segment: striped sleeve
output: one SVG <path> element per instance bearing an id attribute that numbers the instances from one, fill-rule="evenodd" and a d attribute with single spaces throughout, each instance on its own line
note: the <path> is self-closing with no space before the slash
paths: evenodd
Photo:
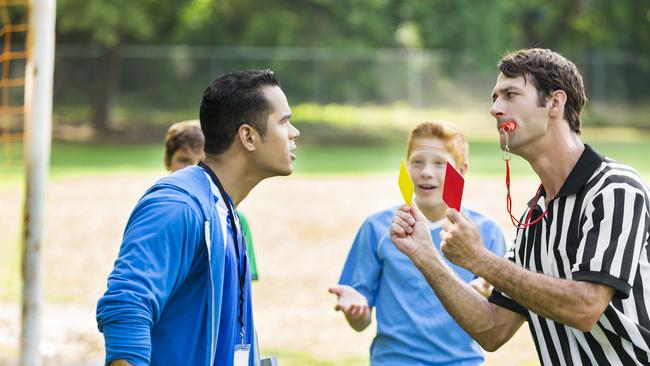
<path id="1" fill-rule="evenodd" d="M 619 176 L 615 179 L 610 180 L 602 190 L 587 204 L 584 216 L 585 220 L 582 226 L 582 238 L 579 245 L 575 263 L 572 269 L 573 279 L 603 284 L 611 287 L 616 291 L 614 296 L 618 298 L 627 298 L 634 282 L 640 255 L 647 237 L 649 228 L 648 203 L 647 198 L 640 183 L 628 177 Z"/>

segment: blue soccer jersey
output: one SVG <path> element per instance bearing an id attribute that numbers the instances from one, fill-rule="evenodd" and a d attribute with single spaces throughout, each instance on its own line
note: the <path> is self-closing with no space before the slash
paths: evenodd
<path id="1" fill-rule="evenodd" d="M 358 232 L 344 266 L 339 283 L 353 287 L 366 297 L 370 306 L 376 308 L 377 332 L 370 350 L 371 366 L 425 365 L 480 365 L 484 360 L 481 348 L 450 316 L 432 290 L 424 277 L 407 256 L 400 252 L 390 240 L 389 227 L 398 207 L 393 207 L 368 217 Z M 505 243 L 502 231 L 495 222 L 474 211 L 463 208 L 462 212 L 477 224 L 484 243 L 489 250 L 502 257 L 505 252 Z M 476 278 L 474 274 L 445 260 L 464 282 L 469 282 Z M 430 224 L 434 245 L 440 250 L 439 234 L 442 229 L 439 222 Z"/>

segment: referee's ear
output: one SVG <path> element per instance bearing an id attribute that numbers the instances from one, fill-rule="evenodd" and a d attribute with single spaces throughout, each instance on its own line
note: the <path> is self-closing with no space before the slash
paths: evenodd
<path id="1" fill-rule="evenodd" d="M 567 95 L 565 91 L 561 90 L 556 90 L 551 93 L 549 100 L 551 104 L 549 113 L 554 117 L 564 117 L 564 107 L 567 101 Z"/>

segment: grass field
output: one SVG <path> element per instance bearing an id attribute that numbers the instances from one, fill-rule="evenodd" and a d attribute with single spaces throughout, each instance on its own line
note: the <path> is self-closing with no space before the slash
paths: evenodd
<path id="1" fill-rule="evenodd" d="M 75 175 L 108 175 L 116 173 L 163 172 L 162 163 L 163 148 L 159 145 L 123 145 L 55 142 L 52 147 L 50 171 L 53 178 Z M 295 163 L 295 174 L 300 175 L 366 175 L 389 174 L 398 169 L 400 159 L 404 158 L 405 150 L 403 144 L 388 143 L 380 145 L 315 145 L 299 146 L 297 153 L 298 158 Z M 614 159 L 619 160 L 636 168 L 641 174 L 650 175 L 650 139 L 646 141 L 632 141 L 628 142 L 595 140 L 592 144 L 598 151 Z M 469 176 L 503 176 L 504 167 L 498 146 L 495 142 L 477 141 L 470 141 L 470 163 Z M 11 148 L 11 154 L 8 158 L 0 153 L 0 175 L 4 181 L 20 179 L 21 169 L 22 146 L 17 144 Z M 532 174 L 531 170 L 526 162 L 515 156 L 511 165 L 513 174 L 523 176 Z"/>
<path id="2" fill-rule="evenodd" d="M 386 139 L 382 144 L 319 144 L 312 142 L 299 143 L 294 177 L 268 180 L 254 191 L 242 207 L 251 221 L 259 257 L 262 280 L 254 285 L 258 321 L 263 353 L 279 356 L 282 366 L 365 366 L 372 329 L 358 335 L 349 329 L 340 315 L 332 310 L 334 301 L 325 288 L 335 282 L 350 241 L 364 216 L 395 201 L 394 177 L 405 150 L 401 139 Z M 45 331 L 49 355 L 47 365 L 69 364 L 94 365 L 102 352 L 101 339 L 95 328 L 93 316 L 94 303 L 105 285 L 106 276 L 114 259 L 128 213 L 139 196 L 156 178 L 166 174 L 162 167 L 162 147 L 159 143 L 142 145 L 54 142 L 52 153 L 44 238 L 46 267 L 45 292 L 47 304 L 60 304 L 61 309 L 46 320 L 65 319 L 56 324 L 47 323 Z M 19 300 L 19 213 L 22 202 L 22 146 L 13 145 L 8 156 L 0 149 L 0 302 L 14 306 Z M 509 229 L 503 210 L 503 163 L 496 143 L 477 138 L 470 141 L 470 168 L 468 176 L 467 200 L 475 203 L 487 214 L 499 219 L 505 230 Z M 606 131 L 587 131 L 584 138 L 600 152 L 634 166 L 646 179 L 650 178 L 650 139 L 642 132 L 618 129 Z M 508 348 L 488 356 L 487 365 L 536 365 L 536 357 L 530 336 L 523 331 L 516 335 Z M 11 365 L 16 353 L 16 320 L 3 307 L 0 311 L 0 365 Z M 516 157 L 512 165 L 513 173 L 518 179 L 513 195 L 514 199 L 525 200 L 535 180 L 528 165 Z M 72 363 L 69 354 L 88 354 L 94 361 Z M 272 209 L 278 200 L 287 204 L 281 210 Z M 483 196 L 485 191 L 496 192 L 488 197 Z M 335 211 L 338 215 L 322 215 Z M 338 200 L 327 199 L 336 195 Z"/>
<path id="3" fill-rule="evenodd" d="M 359 334 L 348 327 L 340 313 L 334 311 L 335 298 L 326 292 L 337 280 L 351 241 L 365 216 L 400 201 L 394 175 L 373 176 L 297 176 L 270 179 L 261 183 L 240 207 L 251 221 L 261 279 L 252 286 L 257 329 L 264 354 L 278 356 L 284 366 L 322 365 L 327 366 L 367 366 L 368 348 L 374 332 L 374 326 Z M 45 365 L 100 365 L 103 350 L 101 334 L 97 332 L 94 316 L 95 303 L 105 288 L 107 278 L 118 250 L 123 229 L 131 209 L 144 190 L 165 172 L 153 172 L 121 174 L 116 171 L 109 175 L 92 175 L 60 176 L 48 184 L 43 242 L 45 308 L 43 316 L 43 344 L 47 352 Z M 0 191 L 0 200 L 3 204 L 0 217 L 0 366 L 17 365 L 9 361 L 16 358 L 19 329 L 19 250 L 15 239 L 19 236 L 20 184 L 12 184 Z M 468 180 L 465 195 L 474 208 L 498 219 L 506 230 L 501 179 L 480 178 Z M 517 365 L 535 365 L 535 350 L 525 327 L 504 349 L 487 356 L 486 366 Z M 513 197 L 519 201 L 532 191 L 530 179 L 521 179 L 513 189 Z"/>

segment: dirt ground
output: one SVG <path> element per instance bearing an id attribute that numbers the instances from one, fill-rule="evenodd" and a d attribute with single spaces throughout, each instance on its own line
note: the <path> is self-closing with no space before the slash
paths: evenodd
<path id="1" fill-rule="evenodd" d="M 311 353 L 322 359 L 336 359 L 349 356 L 367 357 L 374 328 L 358 334 L 349 328 L 341 314 L 334 311 L 335 297 L 327 293 L 327 288 L 336 283 L 356 230 L 368 214 L 398 203 L 400 198 L 395 176 L 375 177 L 293 177 L 275 178 L 262 182 L 240 207 L 250 220 L 261 280 L 253 285 L 256 324 L 262 349 L 288 349 Z M 103 339 L 95 328 L 95 302 L 105 289 L 105 282 L 117 253 L 122 232 L 131 209 L 144 190 L 158 178 L 154 175 L 129 175 L 58 179 L 50 183 L 47 193 L 44 238 L 45 288 L 47 303 L 44 309 L 42 351 L 46 365 L 95 365 L 103 363 Z M 7 299 L 17 275 L 11 271 L 20 257 L 14 243 L 19 234 L 20 188 L 17 184 L 0 186 L 0 264 L 5 267 L 0 283 L 0 296 Z M 494 218 L 503 226 L 509 242 L 514 232 L 505 214 L 505 195 L 502 179 L 474 178 L 467 181 L 464 203 Z M 0 365 L 15 365 L 18 353 L 20 312 L 18 303 L 5 300 L 0 305 Z M 487 365 L 537 365 L 533 342 L 525 325 L 507 345 L 495 353 L 487 354 Z M 517 213 L 535 189 L 537 184 L 532 179 L 515 179 L 513 195 Z"/>

